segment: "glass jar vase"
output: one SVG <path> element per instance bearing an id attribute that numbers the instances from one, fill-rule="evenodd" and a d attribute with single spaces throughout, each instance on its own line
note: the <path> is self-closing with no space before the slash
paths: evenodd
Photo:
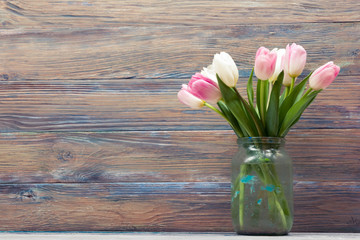
<path id="1" fill-rule="evenodd" d="M 264 235 L 286 235 L 291 229 L 293 221 L 293 184 L 292 161 L 285 149 L 285 139 L 276 137 L 247 137 L 238 139 L 238 150 L 232 161 L 232 199 L 231 203 L 232 213 L 232 220 L 235 231 L 239 234 Z"/>

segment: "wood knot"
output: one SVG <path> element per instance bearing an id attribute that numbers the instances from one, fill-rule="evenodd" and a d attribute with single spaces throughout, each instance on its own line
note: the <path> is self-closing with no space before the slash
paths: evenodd
<path id="1" fill-rule="evenodd" d="M 57 159 L 60 161 L 67 162 L 73 159 L 74 157 L 74 156 L 71 151 L 61 150 L 62 151 L 58 152 Z"/>
<path id="2" fill-rule="evenodd" d="M 0 80 L 9 80 L 9 75 L 7 74 L 0 74 Z"/>
<path id="3" fill-rule="evenodd" d="M 352 51 L 351 55 L 354 56 L 358 56 L 360 52 L 360 49 L 355 49 L 357 50 Z"/>
<path id="4" fill-rule="evenodd" d="M 21 191 L 18 195 L 18 200 L 19 198 L 22 202 L 23 201 L 29 200 L 36 201 L 37 195 L 33 190 L 29 189 L 30 190 L 25 190 Z"/>

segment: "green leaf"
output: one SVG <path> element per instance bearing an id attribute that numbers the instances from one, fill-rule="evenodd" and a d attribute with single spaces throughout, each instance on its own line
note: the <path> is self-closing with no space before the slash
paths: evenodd
<path id="1" fill-rule="evenodd" d="M 224 115 L 225 115 L 234 131 L 238 137 L 244 137 L 244 135 L 241 129 L 237 120 L 231 112 L 227 107 L 225 103 L 223 101 L 219 101 L 217 104 Z"/>
<path id="2" fill-rule="evenodd" d="M 279 114 L 279 124 L 281 125 L 286 115 L 289 110 L 295 103 L 299 101 L 303 94 L 306 84 L 308 80 L 311 75 L 311 73 L 299 83 L 288 96 L 288 97 L 285 98 L 280 107 Z"/>
<path id="3" fill-rule="evenodd" d="M 269 81 L 267 80 L 258 80 L 257 87 L 257 96 L 256 101 L 257 99 L 257 105 L 259 112 L 260 118 L 264 126 L 265 124 L 266 112 L 268 96 Z"/>
<path id="4" fill-rule="evenodd" d="M 283 134 L 284 138 L 290 130 L 292 126 L 296 124 L 296 122 L 298 122 L 300 120 L 301 116 L 299 116 L 290 127 L 286 130 L 285 131 Z"/>
<path id="5" fill-rule="evenodd" d="M 299 101 L 303 95 L 304 93 L 305 87 L 306 89 L 306 84 L 303 84 L 303 85 L 299 91 L 299 92 L 296 98 L 295 103 Z M 305 77 L 303 81 L 306 80 L 306 83 L 310 77 L 311 76 L 313 72 L 310 72 L 308 76 Z"/>
<path id="6" fill-rule="evenodd" d="M 284 72 L 282 71 L 275 82 L 273 88 L 271 92 L 269 104 L 268 109 L 266 113 L 266 127 L 267 135 L 269 136 L 276 137 L 279 129 L 279 98 L 283 80 Z"/>
<path id="7" fill-rule="evenodd" d="M 315 98 L 317 95 L 321 90 L 317 91 L 314 91 L 304 98 L 301 99 L 290 108 L 285 117 L 283 121 L 278 135 L 282 137 L 284 137 L 289 130 L 299 119 L 301 115 L 304 111 L 311 103 Z"/>
<path id="8" fill-rule="evenodd" d="M 240 100 L 243 104 L 244 110 L 247 114 L 248 118 L 253 120 L 256 129 L 260 136 L 264 136 L 265 131 L 260 119 L 256 111 L 253 106 L 249 105 L 246 101 L 240 94 L 235 87 L 233 89 L 237 94 Z"/>
<path id="9" fill-rule="evenodd" d="M 247 107 L 248 105 L 250 109 L 250 114 L 251 114 L 254 120 L 254 118 L 258 119 L 259 118 L 259 114 L 257 110 L 254 106 L 254 96 L 253 85 L 253 81 L 254 67 L 251 72 L 250 76 L 248 80 L 247 87 L 247 91 L 248 99 L 249 103 L 248 104 L 246 103 Z M 260 124 L 261 126 L 261 121 L 259 120 L 257 124 Z M 262 125 L 261 128 L 263 129 L 262 133 L 263 131 L 264 133 L 264 128 Z M 259 129 L 258 127 L 258 133 L 259 131 L 260 133 Z M 242 102 L 246 102 L 245 100 Z M 240 94 L 239 95 L 241 98 Z"/>
<path id="10" fill-rule="evenodd" d="M 283 133 L 283 136 L 286 136 L 289 131 L 293 125 L 295 125 L 299 120 L 301 116 L 301 115 L 292 123 L 294 124 L 290 124 L 292 125 Z M 316 98 L 313 98 L 308 105 L 309 106 L 315 99 Z"/>
<path id="11" fill-rule="evenodd" d="M 247 87 L 247 92 L 249 104 L 253 107 L 254 103 L 254 98 L 253 83 L 252 78 L 253 80 L 254 67 L 251 72 L 250 76 L 248 80 Z"/>
<path id="12" fill-rule="evenodd" d="M 232 113 L 234 115 L 243 131 L 244 135 L 253 136 L 258 136 L 254 122 L 249 119 L 247 113 L 245 112 L 243 104 L 240 99 L 237 93 L 231 88 L 224 84 L 220 77 L 217 74 L 217 78 L 220 89 L 221 92 L 224 100 L 227 107 Z"/>
<path id="13" fill-rule="evenodd" d="M 281 106 L 285 98 L 286 94 L 287 90 L 288 91 L 287 87 L 285 87 L 280 97 L 280 106 Z"/>

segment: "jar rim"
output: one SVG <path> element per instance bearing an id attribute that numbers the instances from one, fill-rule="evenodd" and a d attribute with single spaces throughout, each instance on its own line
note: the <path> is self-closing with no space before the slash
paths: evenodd
<path id="1" fill-rule="evenodd" d="M 285 137 L 274 137 L 264 136 L 260 136 L 258 137 L 241 137 L 237 139 L 237 143 L 239 144 L 250 143 L 270 143 L 279 144 L 284 143 L 286 142 Z"/>

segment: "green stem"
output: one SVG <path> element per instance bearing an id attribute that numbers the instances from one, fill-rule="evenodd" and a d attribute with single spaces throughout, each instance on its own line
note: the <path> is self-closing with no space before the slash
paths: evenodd
<path id="1" fill-rule="evenodd" d="M 206 102 L 203 104 L 208 107 L 220 115 L 226 120 L 228 121 L 228 120 L 224 114 L 216 108 L 208 103 Z"/>
<path id="2" fill-rule="evenodd" d="M 276 195 L 274 192 L 275 204 L 276 206 L 280 215 L 284 229 L 287 229 L 287 222 L 286 217 L 284 213 L 284 211 L 281 205 L 280 204 L 279 200 L 278 200 Z"/>
<path id="3" fill-rule="evenodd" d="M 267 102 L 267 91 L 266 93 L 267 88 L 266 87 L 267 81 L 259 80 L 260 82 L 260 92 L 259 107 L 260 117 L 263 124 L 264 127 L 265 125 L 266 110 Z"/>
<path id="4" fill-rule="evenodd" d="M 289 212 L 286 200 L 282 190 L 282 188 L 277 175 L 274 168 L 273 164 L 270 163 L 268 164 L 264 164 L 265 171 L 267 176 L 266 178 L 268 182 L 268 184 L 271 184 L 277 188 L 277 187 L 281 188 L 280 192 L 280 196 L 278 195 L 276 190 L 272 191 L 271 193 L 273 196 L 276 208 L 277 208 L 281 218 L 284 229 L 288 228 L 287 227 L 287 222 L 285 214 L 285 211 Z M 287 206 L 283 206 L 282 207 L 281 202 L 285 201 Z M 271 166 L 273 167 L 269 168 L 269 164 L 273 165 Z"/>
<path id="5" fill-rule="evenodd" d="M 272 163 L 268 163 L 265 162 L 257 164 L 259 168 L 254 168 L 260 178 L 263 182 L 265 186 L 266 186 L 270 184 L 277 188 L 278 187 L 280 188 L 280 192 L 279 196 L 275 189 L 271 192 L 268 192 L 268 201 L 269 203 L 272 207 L 272 209 L 276 208 L 279 215 L 280 215 L 281 221 L 284 227 L 284 229 L 287 229 L 288 224 L 287 219 L 287 215 L 289 215 L 290 211 L 286 200 L 280 183 L 274 167 Z M 271 164 L 271 167 L 269 168 L 268 164 Z"/>
<path id="6" fill-rule="evenodd" d="M 270 101 L 271 94 L 273 87 L 273 85 L 270 81 L 269 85 L 268 96 L 267 104 L 267 108 L 268 108 Z"/>
<path id="7" fill-rule="evenodd" d="M 304 98 L 310 94 L 310 92 L 314 89 L 310 88 L 306 91 L 306 93 L 301 97 Z"/>
<path id="8" fill-rule="evenodd" d="M 243 164 L 244 165 L 241 165 L 240 175 L 239 184 L 239 221 L 240 229 L 244 228 L 243 227 L 244 221 L 244 204 L 245 188 L 245 184 L 242 182 L 241 181 L 246 174 L 247 170 L 246 169 L 247 165 Z"/>
<path id="9" fill-rule="evenodd" d="M 288 96 L 290 92 L 290 86 L 286 86 L 285 91 L 285 98 L 288 97 Z"/>
<path id="10" fill-rule="evenodd" d="M 289 94 L 293 91 L 294 86 L 295 82 L 295 77 L 292 77 L 292 81 L 291 82 Z"/>
<path id="11" fill-rule="evenodd" d="M 282 186 L 278 177 L 276 171 L 274 164 L 270 164 L 272 165 L 269 165 L 270 177 L 273 179 L 274 185 L 275 186 L 279 187 L 279 199 L 280 197 L 282 201 L 280 203 L 281 206 L 284 214 L 284 216 L 290 216 L 290 210 L 287 202 L 284 193 Z"/>

